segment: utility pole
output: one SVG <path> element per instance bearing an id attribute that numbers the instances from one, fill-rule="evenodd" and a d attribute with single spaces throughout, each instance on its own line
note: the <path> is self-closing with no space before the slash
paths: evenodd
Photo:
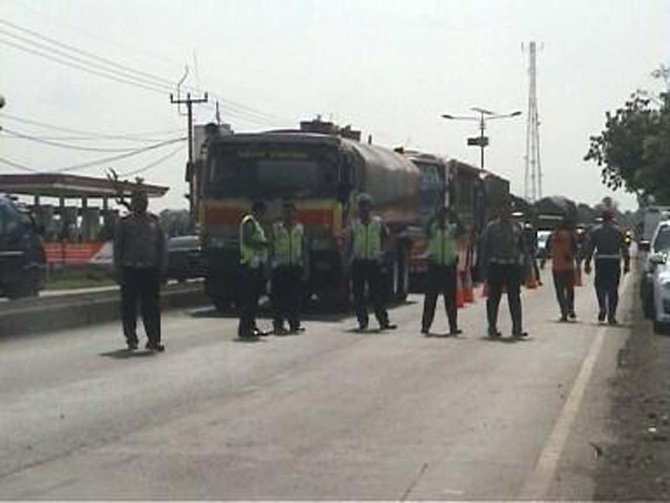
<path id="1" fill-rule="evenodd" d="M 179 105 L 185 104 L 187 108 L 188 147 L 188 158 L 186 180 L 189 184 L 189 192 L 188 196 L 189 202 L 189 210 L 192 221 L 195 216 L 195 189 L 196 179 L 193 175 L 193 167 L 194 163 L 193 154 L 193 126 L 192 105 L 195 103 L 204 103 L 208 101 L 208 95 L 206 91 L 203 98 L 192 98 L 190 93 L 186 93 L 186 99 L 180 99 L 179 97 L 175 100 L 172 92 L 170 95 L 170 103 Z"/>
<path id="2" fill-rule="evenodd" d="M 537 105 L 536 80 L 536 43 L 532 40 L 529 45 L 529 95 L 527 119 L 527 134 L 525 164 L 525 174 L 524 195 L 526 200 L 533 202 L 542 198 L 542 174 L 540 158 L 539 121 Z"/>
<path id="3" fill-rule="evenodd" d="M 206 91 L 203 98 L 192 98 L 190 93 L 187 92 L 186 99 L 174 99 L 172 92 L 170 95 L 170 103 L 179 105 L 184 103 L 187 108 L 187 117 L 188 139 L 188 162 L 193 163 L 193 129 L 192 106 L 195 103 L 206 103 L 208 100 L 208 95 Z"/>

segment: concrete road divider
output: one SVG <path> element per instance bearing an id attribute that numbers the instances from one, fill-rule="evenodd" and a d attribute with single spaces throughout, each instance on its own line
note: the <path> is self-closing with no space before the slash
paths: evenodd
<path id="1" fill-rule="evenodd" d="M 120 318 L 120 301 L 118 288 L 107 290 L 38 297 L 0 303 L 0 337 L 15 336 L 38 333 L 46 333 L 56 330 L 70 328 L 115 320 Z M 161 305 L 163 310 L 196 306 L 210 303 L 203 292 L 203 282 L 196 282 L 169 284 L 161 290 Z"/>

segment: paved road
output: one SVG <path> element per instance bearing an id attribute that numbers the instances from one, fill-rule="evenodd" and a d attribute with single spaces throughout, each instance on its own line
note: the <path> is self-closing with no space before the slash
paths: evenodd
<path id="1" fill-rule="evenodd" d="M 588 440 L 605 434 L 605 390 L 616 352 L 628 335 L 626 298 L 620 314 L 624 327 L 601 327 L 592 321 L 595 311 L 591 286 L 578 291 L 577 310 L 580 322 L 559 325 L 551 285 L 524 293 L 526 324 L 532 338 L 517 342 L 493 342 L 484 338 L 483 301 L 459 311 L 464 334 L 459 338 L 424 337 L 419 334 L 420 297 L 390 310 L 397 332 L 356 334 L 351 316 L 313 317 L 305 322 L 308 332 L 299 336 L 271 337 L 256 343 L 234 341 L 236 320 L 216 316 L 206 309 L 168 313 L 164 318 L 165 354 L 125 353 L 117 324 L 105 324 L 41 336 L 0 340 L 0 499 L 490 499 L 590 497 L 593 456 Z M 501 330 L 509 334 L 509 318 L 503 301 Z M 440 311 L 434 329 L 445 329 L 445 315 Z"/>

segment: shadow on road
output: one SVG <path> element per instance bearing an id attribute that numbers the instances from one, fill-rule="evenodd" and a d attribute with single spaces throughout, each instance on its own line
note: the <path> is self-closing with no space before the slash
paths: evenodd
<path id="1" fill-rule="evenodd" d="M 310 304 L 305 307 L 301 317 L 303 321 L 313 321 L 339 323 L 344 319 L 353 316 L 353 308 L 335 309 L 329 308 L 315 302 Z M 231 308 L 221 311 L 212 306 L 202 306 L 189 311 L 190 316 L 194 318 L 238 318 L 238 313 L 235 308 Z M 272 317 L 272 308 L 269 302 L 262 302 L 258 311 L 258 316 L 262 318 L 268 317 Z M 403 302 L 395 302 L 388 305 L 389 309 L 401 306 L 416 304 L 416 301 L 405 301 Z"/>
<path id="2" fill-rule="evenodd" d="M 459 339 L 464 341 L 467 337 L 461 337 L 460 338 L 458 334 L 452 334 L 448 332 L 440 332 L 442 333 L 434 332 L 429 332 L 428 334 L 424 334 L 424 337 L 429 338 L 441 338 L 457 340 Z"/>
<path id="3" fill-rule="evenodd" d="M 497 343 L 512 344 L 530 342 L 534 340 L 533 336 L 528 336 L 520 338 L 511 336 L 507 337 L 499 336 L 501 337 L 494 338 L 487 336 L 483 336 L 479 338 L 481 340 L 493 343 Z"/>
<path id="4" fill-rule="evenodd" d="M 99 352 L 99 356 L 112 358 L 117 359 L 141 358 L 146 357 L 151 357 L 157 354 L 153 351 L 146 350 L 146 351 L 139 350 L 131 351 L 127 349 L 119 349 L 112 351 L 100 353 Z"/>
<path id="5" fill-rule="evenodd" d="M 250 344 L 259 343 L 263 343 L 267 342 L 267 338 L 265 337 L 255 337 L 243 338 L 237 337 L 232 340 L 232 341 L 238 343 Z"/>

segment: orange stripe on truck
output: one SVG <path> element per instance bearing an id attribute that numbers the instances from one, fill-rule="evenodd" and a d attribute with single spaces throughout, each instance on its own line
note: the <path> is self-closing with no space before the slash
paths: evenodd
<path id="1" fill-rule="evenodd" d="M 338 212 L 338 204 L 325 201 L 319 201 L 315 202 L 297 202 L 296 219 L 305 225 L 318 226 L 332 226 L 336 232 L 341 230 L 341 210 Z M 232 203 L 226 203 L 225 202 L 205 202 L 201 208 L 201 218 L 205 225 L 209 224 L 218 225 L 238 225 L 244 216 L 250 211 L 249 204 L 241 202 Z"/>

